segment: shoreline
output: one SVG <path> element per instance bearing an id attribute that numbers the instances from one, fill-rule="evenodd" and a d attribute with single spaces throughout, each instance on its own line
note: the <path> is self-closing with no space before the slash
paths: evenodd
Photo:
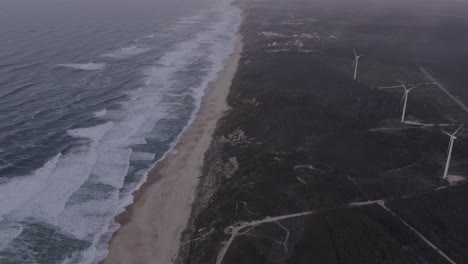
<path id="1" fill-rule="evenodd" d="M 219 73 L 217 79 L 209 84 L 193 123 L 181 137 L 173 152 L 160 162 L 149 172 L 147 180 L 134 194 L 134 203 L 128 206 L 125 211 L 115 217 L 115 221 L 120 224 L 120 228 L 113 234 L 109 242 L 108 255 L 99 263 L 172 263 L 175 259 L 179 250 L 181 234 L 185 230 L 190 217 L 197 187 L 206 152 L 212 140 L 212 135 L 220 118 L 228 108 L 226 100 L 233 78 L 237 70 L 242 45 L 241 36 L 237 33 L 233 52 L 226 61 L 224 67 Z"/>

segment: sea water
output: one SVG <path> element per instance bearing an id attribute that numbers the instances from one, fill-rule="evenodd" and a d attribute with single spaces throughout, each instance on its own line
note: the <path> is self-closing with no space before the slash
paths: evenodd
<path id="1" fill-rule="evenodd" d="M 180 136 L 192 121 L 208 83 L 215 79 L 234 47 L 235 33 L 240 22 L 240 11 L 227 0 L 34 0 L 1 0 L 0 5 L 0 263 L 96 263 L 106 255 L 108 240 L 117 227 L 112 218 L 133 200 L 132 192 L 144 182 L 149 169 L 171 151 Z"/>

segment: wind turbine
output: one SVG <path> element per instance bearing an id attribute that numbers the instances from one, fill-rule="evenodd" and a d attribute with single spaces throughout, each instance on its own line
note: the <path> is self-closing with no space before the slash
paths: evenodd
<path id="1" fill-rule="evenodd" d="M 295 20 L 294 19 L 294 17 L 291 12 L 290 6 L 288 6 L 288 10 L 286 11 L 288 11 L 288 15 L 291 21 Z"/>
<path id="2" fill-rule="evenodd" d="M 362 55 L 358 55 L 355 49 L 354 50 L 355 58 L 353 62 L 354 70 L 354 80 L 358 79 L 357 78 L 358 65 L 360 57 L 364 56 Z"/>
<path id="3" fill-rule="evenodd" d="M 401 122 L 404 123 L 405 121 L 407 106 L 408 98 L 410 91 L 420 86 L 425 84 L 418 84 L 414 85 L 409 88 L 407 86 L 403 81 L 398 81 L 402 84 L 396 86 L 386 87 L 380 87 L 380 89 L 387 89 L 400 88 L 400 87 L 404 89 L 404 93 L 401 102 L 402 105 L 403 103 L 403 109 L 401 118 Z"/>
<path id="4" fill-rule="evenodd" d="M 404 103 L 403 108 L 401 119 L 402 124 L 403 123 L 405 122 L 405 118 L 407 106 L 408 98 L 410 91 L 418 87 L 419 86 L 414 86 L 410 88 L 406 88 L 408 87 L 401 81 L 400 80 L 402 87 L 405 89 L 404 94 L 401 102 Z"/>
<path id="5" fill-rule="evenodd" d="M 454 142 L 457 139 L 456 134 L 461 130 L 464 125 L 463 123 L 455 132 L 451 134 L 445 131 L 441 131 L 450 137 L 447 159 L 444 172 L 443 179 L 446 180 L 448 176 L 448 171 L 450 164 Z"/>

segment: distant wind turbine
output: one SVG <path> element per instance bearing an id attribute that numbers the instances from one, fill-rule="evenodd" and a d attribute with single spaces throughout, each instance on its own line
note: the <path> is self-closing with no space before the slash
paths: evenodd
<path id="1" fill-rule="evenodd" d="M 354 70 L 354 80 L 358 79 L 357 78 L 358 65 L 360 57 L 364 56 L 362 55 L 358 55 L 355 49 L 354 50 L 355 58 L 353 62 Z"/>
<path id="2" fill-rule="evenodd" d="M 290 7 L 288 5 L 288 15 L 290 19 L 290 20 L 294 20 L 294 16 L 292 15 Z"/>
<path id="3" fill-rule="evenodd" d="M 448 171 L 450 164 L 454 142 L 457 139 L 456 134 L 461 130 L 464 125 L 463 123 L 455 132 L 451 134 L 445 131 L 441 131 L 450 137 L 447 159 L 443 176 L 443 179 L 447 179 L 448 175 Z"/>

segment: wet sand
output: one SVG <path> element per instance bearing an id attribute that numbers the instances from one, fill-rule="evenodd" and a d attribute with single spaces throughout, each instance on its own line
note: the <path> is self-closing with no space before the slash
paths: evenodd
<path id="1" fill-rule="evenodd" d="M 242 43 L 238 36 L 235 50 L 226 63 L 224 68 L 220 73 L 217 80 L 210 84 L 203 99 L 201 106 L 192 125 L 183 136 L 175 148 L 175 152 L 157 165 L 150 173 L 147 181 L 135 195 L 135 203 L 130 205 L 124 213 L 118 216 L 116 220 L 121 224 L 121 228 L 115 233 L 109 244 L 109 256 L 101 263 L 110 264 L 153 263 L 162 264 L 171 263 L 176 257 L 179 249 L 181 233 L 185 228 L 189 219 L 197 185 L 200 176 L 205 154 L 210 144 L 215 127 L 218 120 L 228 108 L 226 101 L 232 79 L 237 69 Z"/>

